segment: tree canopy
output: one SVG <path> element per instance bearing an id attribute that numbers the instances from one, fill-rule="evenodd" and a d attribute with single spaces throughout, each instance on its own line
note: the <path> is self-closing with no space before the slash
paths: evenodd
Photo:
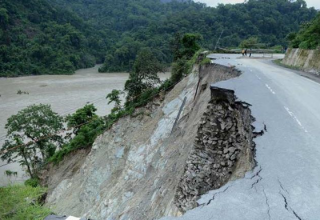
<path id="1" fill-rule="evenodd" d="M 62 118 L 56 113 L 52 111 L 49 105 L 39 104 L 41 105 L 32 105 L 20 111 L 16 115 L 12 115 L 7 121 L 5 127 L 7 130 L 7 138 L 5 143 L 2 147 L 1 150 L 6 152 L 0 158 L 9 162 L 19 160 L 20 164 L 26 166 L 29 174 L 33 178 L 35 170 L 39 163 L 45 161 L 54 154 L 56 148 L 60 146 L 63 142 L 61 137 L 57 132 L 63 128 Z M 27 143 L 26 145 L 19 147 L 15 147 Z M 12 148 L 13 150 L 6 151 Z M 38 157 L 40 153 L 41 158 Z"/>
<path id="2" fill-rule="evenodd" d="M 202 47 L 213 49 L 221 33 L 223 33 L 219 45 L 223 47 L 236 47 L 244 40 L 254 36 L 258 38 L 260 42 L 271 46 L 278 45 L 287 46 L 286 37 L 288 33 L 297 32 L 301 24 L 308 22 L 316 16 L 316 9 L 307 7 L 304 0 L 250 0 L 240 4 L 220 4 L 216 8 L 208 7 L 204 4 L 191 1 L 172 1 L 165 3 L 159 0 L 119 0 L 115 1 L 107 0 L 15 0 L 2 0 L 0 4 L 0 76 L 12 76 L 42 74 L 69 74 L 80 68 L 90 67 L 97 63 L 105 63 L 100 69 L 101 72 L 120 71 L 131 71 L 136 57 L 141 48 L 148 47 L 161 63 L 170 63 L 173 59 L 169 42 L 175 38 L 175 34 L 198 33 L 203 36 Z M 314 47 L 312 41 L 308 47 Z"/>
<path id="3" fill-rule="evenodd" d="M 313 21 L 303 24 L 300 31 L 297 33 L 290 33 L 287 37 L 287 38 L 290 42 L 290 46 L 291 46 L 295 48 L 310 49 L 315 49 L 319 47 L 320 45 L 320 13 L 318 13 L 316 17 Z"/>
<path id="4" fill-rule="evenodd" d="M 13 76 L 28 75 L 51 74 L 72 74 L 76 69 L 90 67 L 94 66 L 96 63 L 103 62 L 105 53 L 107 47 L 106 36 L 104 32 L 95 30 L 93 27 L 85 22 L 75 14 L 52 6 L 44 0 L 18 0 L 14 1 L 8 0 L 0 1 L 0 76 Z"/>
<path id="5" fill-rule="evenodd" d="M 157 74 L 163 70 L 162 66 L 149 48 L 143 48 L 138 54 L 135 61 L 133 66 L 133 70 L 130 74 L 128 79 L 125 84 L 125 89 L 128 93 L 127 98 L 131 99 L 139 95 L 145 90 L 152 88 L 152 87 L 157 84 L 161 82 Z"/>
<path id="6" fill-rule="evenodd" d="M 165 63 L 171 62 L 173 58 L 170 49 L 170 45 L 168 39 L 174 39 L 176 33 L 180 33 L 182 37 L 186 33 L 198 33 L 203 36 L 202 47 L 213 49 L 222 31 L 223 33 L 219 45 L 223 47 L 237 47 L 242 41 L 251 37 L 257 37 L 261 43 L 267 44 L 271 46 L 279 45 L 286 46 L 287 42 L 285 38 L 288 33 L 298 31 L 300 25 L 305 22 L 309 21 L 316 16 L 316 11 L 313 7 L 308 9 L 304 0 L 293 1 L 289 0 L 249 0 L 245 3 L 237 4 L 220 4 L 216 8 L 208 7 L 204 4 L 191 1 L 172 1 L 165 3 L 159 0 L 120 0 L 116 1 L 104 0 L 93 0 L 89 1 L 81 0 L 74 0 L 70 1 L 62 0 L 52 0 L 53 4 L 57 6 L 61 5 L 75 13 L 80 17 L 85 18 L 89 23 L 97 28 L 105 30 L 108 34 L 108 40 L 112 42 L 106 53 L 104 65 L 100 70 L 101 72 L 124 71 L 128 71 L 132 70 L 136 55 L 142 47 L 149 47 L 160 62 Z"/>

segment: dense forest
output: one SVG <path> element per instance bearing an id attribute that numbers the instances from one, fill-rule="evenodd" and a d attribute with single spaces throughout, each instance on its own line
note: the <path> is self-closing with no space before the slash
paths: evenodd
<path id="1" fill-rule="evenodd" d="M 64 74 L 73 73 L 76 69 L 94 66 L 98 62 L 103 62 L 105 54 L 107 42 L 107 35 L 101 31 L 96 30 L 73 13 L 59 9 L 53 7 L 45 1 L 41 0 L 2 0 L 0 4 L 0 76 L 38 75 L 39 74 Z"/>
<path id="2" fill-rule="evenodd" d="M 318 14 L 316 18 L 312 21 L 306 23 L 302 25 L 301 30 L 297 33 L 292 33 L 288 35 L 288 40 L 290 40 L 290 46 L 295 48 L 310 49 L 315 49 L 320 48 L 320 14 Z"/>
<path id="3" fill-rule="evenodd" d="M 229 4 L 225 5 L 221 4 L 215 8 L 208 7 L 201 3 L 195 3 L 191 0 L 164 2 L 160 0 L 50 0 L 3 0 L 0 4 L 0 63 L 0 76 L 10 76 L 40 74 L 63 74 L 72 73 L 77 69 L 104 62 L 101 72 L 118 71 L 131 71 L 136 56 L 141 49 L 149 48 L 161 63 L 170 63 L 173 59 L 171 54 L 172 44 L 176 36 L 191 32 L 203 35 L 202 46 L 212 50 L 217 40 L 222 32 L 221 47 L 238 47 L 241 41 L 252 36 L 257 37 L 260 42 L 270 45 L 287 45 L 286 37 L 288 33 L 297 32 L 301 24 L 309 21 L 315 17 L 317 12 L 314 8 L 307 8 L 305 1 L 301 0 L 294 1 L 288 0 L 250 0 L 245 3 L 233 5 Z"/>

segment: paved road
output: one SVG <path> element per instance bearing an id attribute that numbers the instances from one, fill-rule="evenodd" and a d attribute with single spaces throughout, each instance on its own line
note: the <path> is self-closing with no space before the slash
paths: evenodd
<path id="1" fill-rule="evenodd" d="M 183 217 L 177 218 L 183 220 L 256 220 L 292 220 L 296 219 L 307 220 L 320 220 L 320 101 L 320 84 L 297 74 L 293 71 L 275 66 L 270 61 L 259 59 L 236 59 L 236 55 L 211 55 L 221 57 L 227 57 L 231 59 L 219 59 L 214 62 L 226 65 L 234 65 L 244 73 L 238 78 L 215 84 L 221 87 L 235 90 L 239 99 L 252 104 L 252 111 L 257 120 L 256 124 L 261 127 L 265 122 L 268 131 L 265 135 L 256 139 L 257 147 L 256 155 L 257 165 L 254 171 L 247 174 L 245 178 L 230 183 L 218 190 L 212 191 L 199 200 L 200 205 L 212 200 L 209 205 L 204 205 L 188 212 Z M 176 218 L 164 218 L 167 220 Z"/>

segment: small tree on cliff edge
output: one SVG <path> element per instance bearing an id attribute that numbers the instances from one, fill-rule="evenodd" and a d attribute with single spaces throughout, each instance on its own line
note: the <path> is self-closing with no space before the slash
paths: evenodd
<path id="1" fill-rule="evenodd" d="M 50 105 L 45 105 L 42 104 L 38 105 L 32 105 L 18 112 L 18 114 L 11 116 L 7 121 L 5 127 L 7 130 L 7 139 L 1 149 L 4 153 L 1 157 L 1 159 L 10 162 L 18 160 L 20 164 L 27 167 L 27 170 L 31 177 L 34 177 L 34 171 L 36 167 L 41 160 L 38 156 L 39 153 L 44 161 L 54 154 L 56 147 L 62 144 L 62 137 L 56 134 L 56 133 L 63 128 L 62 119 L 58 114 L 52 111 Z M 33 141 L 26 145 L 22 145 L 31 141 Z M 16 147 L 17 145 L 21 145 L 20 147 Z"/>
<path id="2" fill-rule="evenodd" d="M 114 89 L 114 90 L 110 91 L 112 92 L 110 93 L 106 96 L 106 98 L 108 101 L 109 99 L 108 104 L 111 104 L 113 101 L 115 104 L 115 105 L 113 109 L 112 108 L 112 112 L 116 112 L 120 110 L 121 108 L 121 100 L 120 96 L 123 95 L 124 92 L 123 91 Z"/>
<path id="3" fill-rule="evenodd" d="M 90 122 L 99 118 L 97 114 L 95 112 L 97 111 L 96 107 L 92 104 L 88 104 L 84 106 L 84 107 L 77 110 L 76 111 L 76 112 L 70 115 L 66 116 L 67 127 L 70 129 L 71 128 L 73 128 L 73 132 L 76 136 L 77 135 L 81 128 Z"/>
<path id="4" fill-rule="evenodd" d="M 125 84 L 125 89 L 128 93 L 127 98 L 129 100 L 136 97 L 146 90 L 152 88 L 157 84 L 161 82 L 157 74 L 163 71 L 163 67 L 153 54 L 149 48 L 143 48 L 138 54 L 135 61 L 133 68 L 133 72 L 131 72 L 128 79 Z"/>
<path id="5" fill-rule="evenodd" d="M 173 56 L 173 61 L 175 62 L 180 59 L 189 59 L 201 48 L 198 42 L 202 40 L 202 36 L 200 34 L 196 33 L 186 33 L 182 37 L 180 33 L 176 33 L 173 40 L 170 43 L 171 49 Z"/>
<path id="6" fill-rule="evenodd" d="M 201 39 L 202 41 L 202 37 L 200 34 L 194 33 L 188 33 L 184 35 L 182 39 L 183 50 L 182 55 L 187 59 L 193 58 L 191 57 L 200 49 L 200 45 L 198 43 Z"/>

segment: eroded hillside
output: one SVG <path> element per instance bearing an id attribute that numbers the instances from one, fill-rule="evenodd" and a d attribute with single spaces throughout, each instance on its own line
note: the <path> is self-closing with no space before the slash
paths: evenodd
<path id="1" fill-rule="evenodd" d="M 250 109 L 245 105 L 237 100 L 232 91 L 211 87 L 211 83 L 229 79 L 241 75 L 238 71 L 232 68 L 216 65 L 208 65 L 204 67 L 195 66 L 192 73 L 178 84 L 167 94 L 153 101 L 143 108 L 137 109 L 134 116 L 122 118 L 113 127 L 98 138 L 88 156 L 72 157 L 65 160 L 50 176 L 44 177 L 50 190 L 47 199 L 47 205 L 57 213 L 78 216 L 84 216 L 94 219 L 156 219 L 166 216 L 179 216 L 185 211 L 199 205 L 195 202 L 203 194 L 212 189 L 218 188 L 231 179 L 242 177 L 246 171 L 251 170 L 254 165 L 253 157 L 254 149 L 254 144 L 252 140 L 252 119 Z M 73 170 L 66 175 L 61 175 L 66 169 Z"/>

